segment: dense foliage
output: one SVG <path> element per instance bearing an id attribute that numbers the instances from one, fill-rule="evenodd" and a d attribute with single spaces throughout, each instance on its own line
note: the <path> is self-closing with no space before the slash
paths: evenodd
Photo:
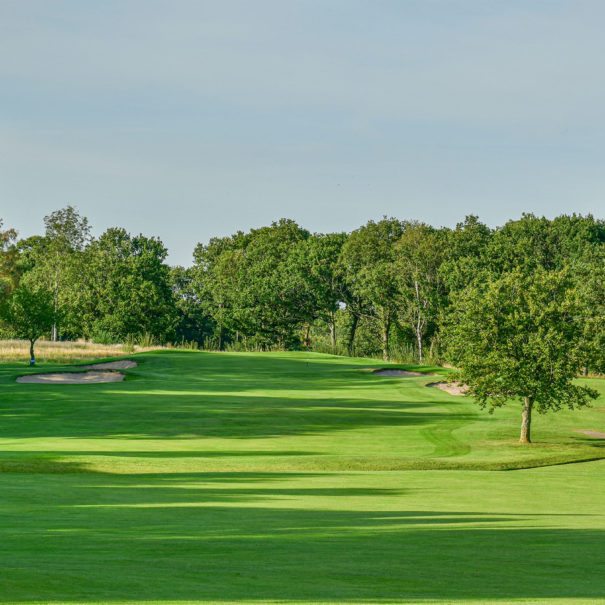
<path id="1" fill-rule="evenodd" d="M 583 308 L 593 310 L 582 315 L 584 361 L 590 370 L 604 370 L 603 345 L 605 340 L 598 319 L 605 309 L 602 284 L 605 271 L 605 223 L 590 216 L 561 216 L 551 220 L 527 214 L 493 230 L 471 215 L 454 228 L 435 228 L 423 223 L 386 218 L 370 222 L 351 233 L 312 234 L 292 221 L 283 219 L 271 225 L 198 244 L 194 250 L 192 267 L 169 267 L 166 248 L 158 238 L 131 234 L 117 226 L 92 239 L 88 220 L 70 206 L 44 217 L 44 234 L 20 240 L 14 230 L 0 228 L 0 300 L 6 300 L 21 281 L 30 288 L 52 292 L 55 319 L 49 337 L 60 340 L 82 337 L 106 342 L 145 338 L 159 342 L 190 343 L 214 349 L 294 349 L 306 346 L 328 351 L 404 360 L 444 360 L 453 354 L 444 337 L 448 316 L 466 300 L 477 302 L 489 285 L 513 273 L 531 284 L 541 275 L 564 270 L 581 291 Z"/>
<path id="2" fill-rule="evenodd" d="M 585 305 L 581 290 L 569 268 L 550 271 L 539 268 L 529 274 L 517 268 L 489 281 L 469 285 L 465 290 L 455 295 L 446 332 L 450 357 L 459 368 L 456 378 L 468 386 L 470 392 L 482 407 L 490 404 L 491 410 L 511 400 L 520 399 L 524 405 L 520 441 L 525 443 L 530 442 L 531 413 L 534 408 L 541 413 L 566 407 L 573 409 L 587 404 L 598 395 L 593 389 L 573 383 L 580 369 L 590 356 L 590 341 L 584 338 L 587 323 L 591 314 Z"/>
<path id="3" fill-rule="evenodd" d="M 0 228 L 0 302 L 5 308 L 3 327 L 5 334 L 24 334 L 23 325 L 9 309 L 16 309 L 25 294 L 39 293 L 52 302 L 50 328 L 37 335 L 58 339 L 88 338 L 102 343 L 131 341 L 184 344 L 211 349 L 259 350 L 312 348 L 320 351 L 407 361 L 451 362 L 461 368 L 460 377 L 482 405 L 498 406 L 514 397 L 525 401 L 526 413 L 586 404 L 592 394 L 575 387 L 571 381 L 579 372 L 605 371 L 605 222 L 586 215 L 560 216 L 552 220 L 527 214 L 493 230 L 472 215 L 453 228 L 435 228 L 423 223 L 387 218 L 367 223 L 351 233 L 312 234 L 292 221 L 284 218 L 270 225 L 197 244 L 191 267 L 169 267 L 166 248 L 158 238 L 130 234 L 117 226 L 92 239 L 88 220 L 70 205 L 44 218 L 45 234 L 20 240 L 14 230 Z"/>

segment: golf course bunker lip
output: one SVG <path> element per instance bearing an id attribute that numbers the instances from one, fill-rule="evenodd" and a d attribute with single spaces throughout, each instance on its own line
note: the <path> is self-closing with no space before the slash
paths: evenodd
<path id="1" fill-rule="evenodd" d="M 92 370 L 113 370 L 130 369 L 138 366 L 138 363 L 132 360 L 128 359 L 114 361 L 97 363 L 80 366 L 77 366 L 81 369 Z"/>
<path id="2" fill-rule="evenodd" d="M 429 383 L 425 386 L 439 389 L 448 393 L 452 395 L 460 396 L 464 395 L 467 390 L 468 392 L 468 386 L 457 383 L 450 383 L 441 381 L 439 382 L 435 382 Z"/>
<path id="3" fill-rule="evenodd" d="M 584 434 L 588 436 L 600 439 L 605 439 L 605 432 L 598 431 L 592 430 L 576 430 L 573 432 Z"/>
<path id="4" fill-rule="evenodd" d="M 82 372 L 78 372 L 68 371 L 27 375 L 18 377 L 16 381 L 20 383 L 55 384 L 84 384 L 122 382 L 126 375 L 114 370 L 130 369 L 138 366 L 138 362 L 128 359 L 121 360 L 84 365 L 77 367 L 88 371 Z"/>
<path id="5" fill-rule="evenodd" d="M 429 374 L 420 372 L 410 371 L 398 369 L 392 369 L 384 368 L 382 369 L 377 369 L 372 372 L 374 375 L 392 377 L 428 377 L 435 376 L 435 374 Z"/>

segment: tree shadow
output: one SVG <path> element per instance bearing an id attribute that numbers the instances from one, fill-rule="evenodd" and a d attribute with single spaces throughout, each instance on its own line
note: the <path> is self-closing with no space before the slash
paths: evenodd
<path id="1" fill-rule="evenodd" d="M 213 600 L 227 602 L 296 600 L 314 602 L 417 602 L 427 599 L 472 599 L 484 602 L 497 599 L 601 599 L 605 590 L 605 568 L 602 552 L 604 530 L 539 527 L 541 515 L 445 510 L 376 510 L 375 500 L 397 496 L 404 503 L 407 489 L 352 488 L 279 485 L 297 475 L 288 473 L 255 475 L 246 473 L 157 477 L 61 477 L 61 483 L 44 485 L 52 499 L 42 508 L 33 495 L 12 500 L 22 516 L 26 510 L 28 526 L 17 532 L 10 523 L 0 526 L 2 544 L 0 577 L 11 576 L 0 595 L 0 603 L 20 600 L 191 601 Z M 360 510 L 342 510 L 342 498 L 355 498 Z"/>
<path id="2" fill-rule="evenodd" d="M 281 396 L 265 395 L 265 384 L 256 383 L 255 389 L 239 389 L 232 384 L 230 394 L 215 390 L 199 391 L 192 382 L 177 387 L 167 382 L 162 383 L 162 388 L 156 390 L 142 381 L 121 384 L 117 389 L 102 385 L 18 385 L 22 389 L 10 391 L 10 397 L 0 398 L 0 435 L 5 438 L 38 437 L 89 437 L 164 438 L 197 437 L 250 438 L 313 434 L 328 431 L 387 425 L 396 426 L 434 424 L 452 419 L 447 402 L 393 400 L 393 392 L 378 385 L 365 393 L 353 396 L 350 389 L 341 391 L 341 396 L 326 392 L 324 397 L 322 382 L 308 395 L 282 386 L 286 393 Z M 476 411 L 457 409 L 456 418 L 462 422 L 477 419 Z M 213 386 L 218 379 L 212 378 Z"/>

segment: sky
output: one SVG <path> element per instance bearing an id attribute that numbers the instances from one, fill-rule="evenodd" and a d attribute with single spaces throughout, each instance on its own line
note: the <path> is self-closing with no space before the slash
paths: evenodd
<path id="1" fill-rule="evenodd" d="M 169 263 L 189 265 L 195 244 L 288 217 L 314 232 L 349 231 L 385 215 L 451 227 L 472 213 L 494 227 L 527 212 L 550 217 L 575 212 L 605 218 L 605 79 L 603 70 L 605 3 L 600 0 L 141 0 L 0 0 L 0 218 L 24 237 L 43 232 L 43 216 L 70 203 L 89 219 L 96 236 L 112 225 L 160 237 L 170 251 Z"/>

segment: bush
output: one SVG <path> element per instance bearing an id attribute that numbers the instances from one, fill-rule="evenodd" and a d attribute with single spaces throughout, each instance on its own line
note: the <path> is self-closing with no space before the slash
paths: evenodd
<path id="1" fill-rule="evenodd" d="M 94 331 L 90 338 L 93 343 L 105 345 L 116 344 L 117 340 L 110 331 L 101 329 L 97 329 L 99 330 Z"/>

